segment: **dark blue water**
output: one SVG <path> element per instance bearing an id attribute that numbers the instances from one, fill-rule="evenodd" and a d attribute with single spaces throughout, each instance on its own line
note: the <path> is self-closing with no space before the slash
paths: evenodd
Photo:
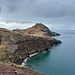
<path id="1" fill-rule="evenodd" d="M 50 75 L 75 75 L 75 31 L 57 31 L 62 35 L 60 36 L 52 37 L 60 40 L 63 42 L 63 43 L 59 45 L 55 46 L 45 53 L 42 53 L 34 57 L 30 58 L 31 59 L 27 61 L 27 66 L 31 68 L 36 70 L 36 71 Z"/>

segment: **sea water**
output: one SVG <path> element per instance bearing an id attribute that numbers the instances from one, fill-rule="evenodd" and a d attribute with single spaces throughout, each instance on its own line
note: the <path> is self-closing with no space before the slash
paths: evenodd
<path id="1" fill-rule="evenodd" d="M 65 30 L 65 32 L 63 29 L 62 31 L 58 31 L 61 35 L 62 36 L 58 36 L 52 37 L 58 39 L 62 41 L 62 44 L 57 45 L 53 47 L 48 51 L 43 53 L 41 53 L 36 56 L 32 57 L 29 59 L 28 58 L 27 64 L 26 62 L 27 67 L 32 68 L 32 69 L 45 74 L 52 75 L 75 75 L 75 31 L 74 30 L 70 30 L 69 32 L 69 30 Z"/>

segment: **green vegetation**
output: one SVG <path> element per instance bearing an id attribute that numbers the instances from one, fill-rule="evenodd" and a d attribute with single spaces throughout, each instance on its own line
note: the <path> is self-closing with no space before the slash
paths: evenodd
<path id="1" fill-rule="evenodd" d="M 20 73 L 19 71 L 19 75 L 22 75 L 21 71 Z"/>
<path id="2" fill-rule="evenodd" d="M 36 70 L 33 71 L 36 72 Z"/>

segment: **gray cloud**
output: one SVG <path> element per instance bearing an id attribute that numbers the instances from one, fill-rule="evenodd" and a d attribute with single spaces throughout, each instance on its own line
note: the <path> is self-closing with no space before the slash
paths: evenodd
<path id="1" fill-rule="evenodd" d="M 8 12 L 11 13 L 15 12 L 17 9 L 18 8 L 14 5 L 10 5 L 9 7 L 8 5 Z"/>
<path id="2" fill-rule="evenodd" d="M 13 11 L 14 13 L 18 12 L 16 13 L 20 15 L 21 13 L 21 15 L 25 13 L 27 16 L 29 15 L 33 16 L 32 15 L 34 16 L 41 17 L 60 17 L 68 15 L 73 16 L 75 12 L 74 8 L 75 10 L 75 1 L 73 0 L 67 0 L 69 1 L 65 0 L 40 0 L 42 1 L 36 0 L 10 0 L 4 1 L 6 0 L 0 0 L 1 8 L 2 6 L 2 11 L 6 12 L 4 13 L 8 12 L 12 13 Z"/>
<path id="3" fill-rule="evenodd" d="M 72 25 L 74 28 L 75 23 L 74 18 L 75 20 L 75 0 L 0 0 L 0 17 L 7 23 L 11 23 L 9 22 L 14 23 L 12 22 L 24 24 L 27 23 L 32 23 L 41 22 L 47 24 L 48 24 L 49 27 L 58 27 L 58 30 L 61 26 L 63 30 L 65 28 L 65 26 L 67 30 L 68 28 L 66 26 L 69 26 L 69 29 L 70 29 Z"/>
<path id="4" fill-rule="evenodd" d="M 31 21 L 19 21 L 15 20 L 17 21 L 7 20 L 4 22 L 8 24 L 11 23 L 20 23 L 21 24 L 32 23 Z"/>
<path id="5" fill-rule="evenodd" d="M 47 17 L 45 18 L 50 17 L 62 17 L 67 15 L 71 16 L 75 16 L 74 12 L 75 14 L 75 9 L 74 11 L 75 7 L 75 3 L 74 5 L 75 1 L 74 0 L 72 1 L 73 0 L 68 0 L 68 3 L 67 0 L 64 1 L 64 0 L 63 1 L 59 0 L 51 1 L 53 0 L 49 1 L 46 1 L 41 4 L 40 5 L 35 13 L 36 16 L 41 17 Z"/>
<path id="6" fill-rule="evenodd" d="M 0 8 L 0 13 L 1 11 L 1 6 Z"/>

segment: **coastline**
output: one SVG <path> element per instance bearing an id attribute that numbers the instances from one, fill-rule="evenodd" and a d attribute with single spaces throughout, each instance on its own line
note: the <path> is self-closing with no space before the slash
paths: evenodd
<path id="1" fill-rule="evenodd" d="M 8 63 L 8 62 L 13 63 L 17 65 L 23 64 L 20 66 L 25 65 L 26 61 L 27 62 L 29 56 L 30 58 L 38 54 L 43 52 L 44 53 L 56 44 L 58 44 L 62 43 L 60 40 L 54 39 L 51 37 L 52 35 L 55 36 L 59 35 L 58 33 L 50 31 L 49 28 L 44 25 L 40 23 L 38 23 L 32 27 L 31 27 L 27 29 L 21 30 L 17 30 L 9 31 L 11 30 L 1 28 L 0 30 L 0 34 L 3 34 L 1 35 L 0 36 L 0 46 L 1 44 L 0 53 L 1 53 L 0 56 L 0 60 L 5 63 L 5 62 Z M 24 63 L 21 62 L 25 61 L 24 62 Z"/>
<path id="2" fill-rule="evenodd" d="M 41 53 L 46 53 L 47 51 L 47 50 L 43 52 L 37 52 L 29 55 L 29 57 L 26 57 L 22 63 L 21 65 L 24 66 L 26 66 L 26 63 L 28 59 L 37 55 Z M 48 51 L 50 51 L 49 49 Z"/>
<path id="3" fill-rule="evenodd" d="M 28 58 L 27 56 L 25 60 L 24 58 L 24 63 L 23 61 L 21 65 L 24 66 L 25 66 L 28 59 L 39 54 L 41 52 L 35 52 L 37 53 L 30 54 Z"/>

